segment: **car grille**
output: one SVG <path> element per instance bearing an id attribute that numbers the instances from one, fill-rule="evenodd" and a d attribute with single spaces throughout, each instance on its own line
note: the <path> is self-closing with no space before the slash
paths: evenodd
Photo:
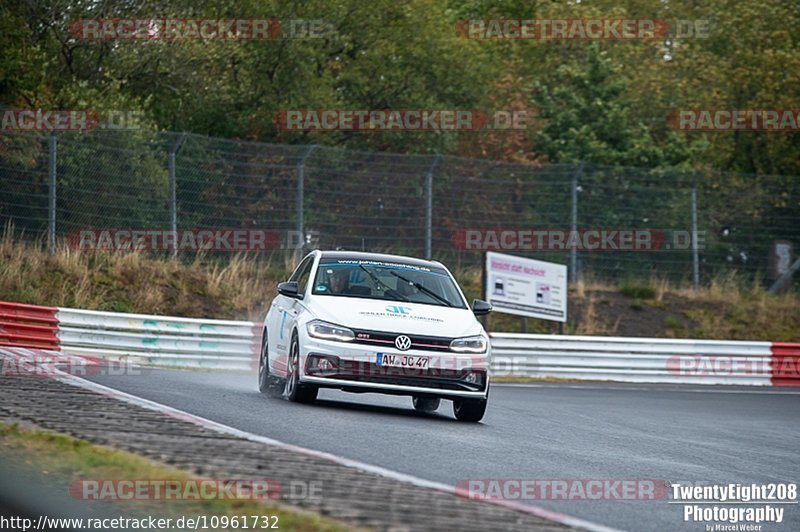
<path id="1" fill-rule="evenodd" d="M 379 346 L 389 346 L 394 347 L 396 338 L 405 333 L 394 333 L 364 330 L 354 330 L 355 336 L 355 343 Z M 437 351 L 450 351 L 450 344 L 454 338 L 426 336 L 404 334 L 411 339 L 411 349 Z"/>
<path id="2" fill-rule="evenodd" d="M 341 360 L 336 370 L 321 376 L 335 379 L 419 387 L 438 389 L 468 391 L 485 391 L 486 376 L 482 371 L 480 382 L 476 383 L 469 383 L 464 380 L 471 370 L 426 369 L 427 370 L 381 366 L 371 363 Z"/>

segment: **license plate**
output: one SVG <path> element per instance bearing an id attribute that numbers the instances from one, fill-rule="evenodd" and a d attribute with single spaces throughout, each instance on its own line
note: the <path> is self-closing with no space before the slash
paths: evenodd
<path id="1" fill-rule="evenodd" d="M 424 369 L 428 369 L 430 360 L 430 357 L 411 355 L 401 355 L 378 353 L 376 362 L 378 366 Z"/>

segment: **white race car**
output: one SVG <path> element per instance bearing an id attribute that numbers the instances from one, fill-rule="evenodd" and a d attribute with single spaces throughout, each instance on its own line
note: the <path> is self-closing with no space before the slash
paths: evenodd
<path id="1" fill-rule="evenodd" d="M 320 387 L 335 388 L 351 392 L 371 392 L 412 396 L 414 409 L 424 412 L 436 411 L 442 398 L 452 400 L 455 418 L 476 423 L 484 416 L 489 391 L 490 341 L 476 316 L 486 314 L 492 309 L 485 301 L 475 300 L 471 309 L 452 275 L 441 263 L 399 256 L 369 253 L 313 251 L 303 259 L 288 281 L 278 284 L 279 294 L 272 302 L 264 322 L 258 379 L 262 393 L 282 395 L 295 402 L 314 402 Z"/>

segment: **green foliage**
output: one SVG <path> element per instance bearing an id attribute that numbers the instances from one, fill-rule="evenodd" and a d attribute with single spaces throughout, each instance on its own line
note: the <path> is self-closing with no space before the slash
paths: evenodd
<path id="1" fill-rule="evenodd" d="M 568 162 L 586 161 L 601 164 L 653 167 L 679 164 L 682 158 L 667 155 L 671 153 L 681 154 L 681 149 L 673 135 L 668 138 L 666 147 L 658 147 L 651 128 L 636 122 L 632 109 L 636 103 L 630 95 L 622 67 L 615 68 L 613 58 L 596 44 L 588 47 L 572 55 L 568 61 L 556 67 L 554 72 L 534 84 L 534 102 L 540 111 L 541 128 L 535 133 L 534 140 L 541 154 L 551 161 Z"/>
<path id="2" fill-rule="evenodd" d="M 667 315 L 664 320 L 664 325 L 666 329 L 675 331 L 680 332 L 685 328 L 681 323 L 676 317 L 672 315 Z"/>
<path id="3" fill-rule="evenodd" d="M 502 146 L 504 138 L 491 132 L 460 134 L 411 133 L 281 132 L 271 123 L 275 112 L 286 109 L 481 108 L 509 106 L 521 98 L 532 103 L 538 116 L 529 132 L 528 149 L 553 162 L 587 162 L 644 166 L 700 166 L 753 173 L 795 175 L 800 174 L 800 139 L 792 134 L 677 133 L 667 128 L 665 116 L 675 108 L 792 108 L 797 101 L 800 78 L 800 54 L 796 28 L 800 14 L 796 3 L 773 0 L 755 3 L 731 0 L 709 3 L 650 0 L 559 2 L 508 0 L 445 2 L 430 0 L 355 2 L 351 0 L 193 2 L 180 0 L 167 6 L 154 0 L 116 5 L 112 11 L 105 2 L 42 0 L 26 3 L 12 3 L 0 8 L 0 44 L 5 52 L 0 69 L 0 106 L 143 111 L 142 126 L 220 136 L 279 142 L 318 144 L 397 151 L 458 153 L 475 147 L 464 135 L 483 136 L 495 146 Z M 282 38 L 268 41 L 80 41 L 69 35 L 69 22 L 82 18 L 154 16 L 166 17 L 248 17 L 322 20 L 327 30 L 320 39 Z M 455 31 L 456 22 L 469 17 L 522 18 L 643 18 L 711 20 L 709 38 L 673 38 L 651 41 L 488 41 L 463 39 Z M 488 147 L 485 153 L 504 153 Z"/>
<path id="4" fill-rule="evenodd" d="M 622 283 L 619 287 L 619 292 L 625 296 L 634 299 L 653 299 L 655 296 L 655 289 L 647 284 L 635 281 L 629 281 Z"/>

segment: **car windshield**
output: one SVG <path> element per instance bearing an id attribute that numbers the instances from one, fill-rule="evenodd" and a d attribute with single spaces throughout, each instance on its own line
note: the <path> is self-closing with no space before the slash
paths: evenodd
<path id="1" fill-rule="evenodd" d="M 466 306 L 451 276 L 442 268 L 415 265 L 402 263 L 352 259 L 327 259 L 323 258 L 317 271 L 312 293 L 318 295 L 349 297 L 419 303 L 464 309 Z"/>

